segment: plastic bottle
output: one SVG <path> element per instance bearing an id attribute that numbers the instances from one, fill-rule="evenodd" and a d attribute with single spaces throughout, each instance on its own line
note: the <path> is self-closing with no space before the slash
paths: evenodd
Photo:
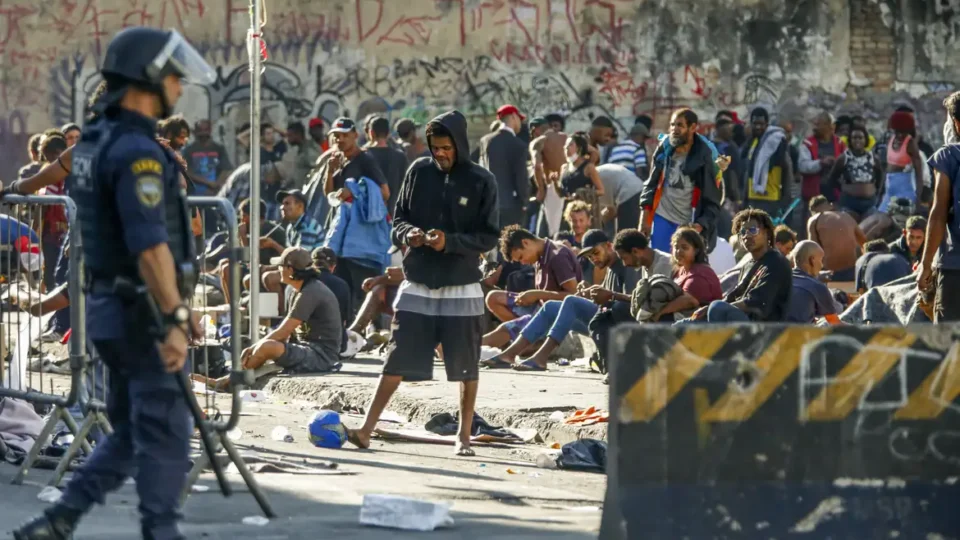
<path id="1" fill-rule="evenodd" d="M 206 313 L 200 320 L 200 325 L 203 330 L 206 339 L 211 340 L 217 339 L 217 327 L 213 320 L 212 316 Z"/>

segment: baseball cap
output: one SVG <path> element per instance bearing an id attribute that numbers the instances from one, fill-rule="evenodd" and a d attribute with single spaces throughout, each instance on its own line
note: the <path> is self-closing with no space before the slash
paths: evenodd
<path id="1" fill-rule="evenodd" d="M 590 252 L 598 246 L 602 244 L 610 242 L 609 238 L 602 230 L 596 229 L 589 229 L 584 235 L 581 242 L 582 248 L 579 254 L 580 257 L 584 257 L 588 256 Z"/>
<path id="2" fill-rule="evenodd" d="M 306 207 L 307 201 L 306 197 L 301 190 L 296 189 L 294 190 L 282 190 L 277 193 L 275 199 L 277 203 L 282 203 L 285 198 L 289 196 L 292 196 L 303 203 Z"/>
<path id="3" fill-rule="evenodd" d="M 325 268 L 337 264 L 337 256 L 334 250 L 329 247 L 322 246 L 313 250 L 312 255 L 313 265 L 318 268 Z"/>
<path id="4" fill-rule="evenodd" d="M 631 127 L 629 134 L 631 136 L 648 136 L 650 131 L 648 127 L 642 123 L 637 123 Z"/>
<path id="5" fill-rule="evenodd" d="M 400 138 L 405 139 L 409 134 L 421 126 L 411 118 L 400 118 L 394 125 L 394 130 Z"/>
<path id="6" fill-rule="evenodd" d="M 549 124 L 545 117 L 538 116 L 531 119 L 529 123 L 530 127 L 533 128 Z"/>
<path id="7" fill-rule="evenodd" d="M 345 117 L 340 117 L 335 120 L 330 130 L 328 130 L 332 133 L 348 133 L 356 130 L 356 126 L 353 120 Z"/>
<path id="8" fill-rule="evenodd" d="M 309 268 L 313 265 L 313 260 L 310 253 L 305 249 L 298 247 L 287 247 L 279 257 L 270 258 L 270 264 L 281 266 L 289 266 L 297 270 L 305 270 Z"/>
<path id="9" fill-rule="evenodd" d="M 323 127 L 324 123 L 322 119 L 320 118 L 311 118 L 308 123 L 308 125 L 309 129 L 313 129 L 319 127 Z"/>
<path id="10" fill-rule="evenodd" d="M 521 113 L 517 107 L 511 104 L 507 104 L 500 107 L 497 111 L 497 117 L 502 118 L 507 115 L 514 114 L 518 115 L 522 121 L 526 121 L 526 116 Z"/>

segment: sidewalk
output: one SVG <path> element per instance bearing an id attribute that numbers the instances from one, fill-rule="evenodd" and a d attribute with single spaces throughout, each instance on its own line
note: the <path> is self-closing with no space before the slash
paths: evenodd
<path id="1" fill-rule="evenodd" d="M 608 409 L 608 387 L 602 383 L 602 375 L 568 367 L 560 367 L 551 363 L 547 373 L 520 373 L 509 370 L 481 370 L 477 412 L 491 424 L 517 428 L 536 428 L 545 441 L 565 443 L 582 438 L 606 439 L 607 424 L 580 427 L 567 425 L 549 420 L 551 413 L 561 410 L 566 416 L 575 410 L 592 407 Z M 322 408 L 340 410 L 346 406 L 367 408 L 382 368 L 382 359 L 376 356 L 364 355 L 345 363 L 340 373 L 317 376 L 278 376 L 266 382 L 264 389 L 280 398 L 309 401 Z M 424 423 L 437 413 L 458 411 L 458 385 L 446 381 L 441 365 L 435 366 L 434 381 L 402 384 L 387 409 L 406 417 L 414 423 Z"/>

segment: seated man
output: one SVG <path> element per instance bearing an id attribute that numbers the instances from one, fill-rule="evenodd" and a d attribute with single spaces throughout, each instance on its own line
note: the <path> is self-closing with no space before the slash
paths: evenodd
<path id="1" fill-rule="evenodd" d="M 280 204 L 281 217 L 286 226 L 285 240 L 287 248 L 298 247 L 310 252 L 322 244 L 322 229 L 318 222 L 311 217 L 305 214 L 307 200 L 301 191 L 297 190 L 277 192 L 276 199 Z M 266 291 L 279 293 L 279 303 L 282 313 L 283 299 L 283 288 L 280 270 L 271 266 L 261 268 L 263 286 Z M 261 240 L 261 249 L 273 249 L 282 252 L 285 248 L 276 241 L 268 238 Z M 245 281 L 245 286 L 249 286 L 248 277 Z"/>
<path id="2" fill-rule="evenodd" d="M 349 326 L 348 331 L 363 335 L 368 325 L 377 320 L 380 315 L 394 316 L 393 303 L 395 299 L 400 285 L 404 279 L 403 269 L 399 267 L 388 267 L 383 275 L 365 280 L 361 286 L 366 295 L 365 299 L 353 323 Z M 376 338 L 369 339 L 373 336 L 366 336 L 368 341 L 367 351 L 384 343 L 378 342 Z"/>
<path id="3" fill-rule="evenodd" d="M 321 282 L 319 272 L 314 268 L 310 252 L 302 248 L 288 247 L 281 256 L 271 262 L 278 266 L 282 282 L 287 288 L 287 303 L 286 316 L 278 327 L 242 352 L 241 359 L 244 369 L 256 369 L 271 360 L 291 373 L 322 373 L 337 369 L 343 331 L 339 305 L 333 292 Z"/>
<path id="4" fill-rule="evenodd" d="M 826 269 L 832 272 L 831 281 L 852 281 L 854 277 L 854 268 L 859 252 L 868 239 L 854 219 L 848 213 L 835 211 L 833 205 L 822 194 L 810 200 L 809 207 L 811 216 L 808 222 L 808 239 L 818 243 L 823 249 L 825 253 L 824 265 Z"/>
<path id="5" fill-rule="evenodd" d="M 902 232 L 902 236 L 895 241 L 889 244 L 890 252 L 902 256 L 913 266 L 917 264 L 922 256 L 927 224 L 927 220 L 921 216 L 912 216 L 906 220 L 906 225 Z"/>
<path id="6" fill-rule="evenodd" d="M 885 285 L 914 273 L 910 264 L 903 256 L 891 253 L 888 245 L 882 240 L 869 241 L 865 246 L 866 253 L 856 261 L 855 289 L 862 294 L 871 288 Z"/>
<path id="7" fill-rule="evenodd" d="M 266 219 L 267 205 L 260 200 L 260 225 L 258 234 L 259 252 L 259 259 L 262 268 L 273 258 L 281 254 L 285 246 L 286 238 L 284 230 L 281 225 L 270 221 Z M 250 240 L 250 199 L 245 199 L 239 204 L 240 224 L 238 233 L 241 246 L 249 248 Z M 216 272 L 220 279 L 221 287 L 226 305 L 230 302 L 229 279 L 229 260 L 225 258 L 220 260 Z M 207 258 L 213 258 L 227 248 L 227 242 L 223 242 L 220 247 L 209 254 Z M 250 274 L 249 265 L 245 262 L 242 266 L 242 279 L 246 280 Z"/>
<path id="8" fill-rule="evenodd" d="M 318 279 L 333 292 L 337 300 L 340 312 L 342 326 L 344 330 L 341 352 L 345 351 L 347 344 L 347 327 L 350 322 L 353 310 L 352 297 L 349 285 L 341 278 L 334 274 L 337 265 L 338 259 L 334 251 L 327 247 L 318 247 L 312 251 L 313 266 L 319 273 Z"/>
<path id="9" fill-rule="evenodd" d="M 695 311 L 691 318 L 677 324 L 695 321 L 712 323 L 725 322 L 779 322 L 784 320 L 789 306 L 792 289 L 792 272 L 788 262 L 773 245 L 774 229 L 770 216 L 762 210 L 748 209 L 738 213 L 733 222 L 733 229 L 738 232 L 741 242 L 752 258 L 752 263 L 743 268 L 736 287 L 725 296 L 724 300 L 718 300 Z"/>
<path id="10" fill-rule="evenodd" d="M 565 296 L 562 301 L 550 300 L 543 305 L 523 328 L 519 337 L 500 355 L 481 362 L 485 366 L 493 368 L 511 367 L 519 371 L 545 371 L 550 354 L 557 348 L 571 331 L 587 334 L 589 321 L 597 313 L 598 305 L 595 300 L 608 300 L 613 291 L 622 290 L 625 282 L 631 284 L 629 291 L 636 282 L 636 273 L 625 268 L 606 234 L 600 230 L 592 229 L 583 235 L 581 257 L 589 257 L 596 267 L 608 270 L 604 284 L 610 286 L 578 287 L 576 295 Z M 525 362 L 515 365 L 516 356 L 545 337 L 546 339 L 533 356 Z M 627 273 L 632 275 L 625 279 Z"/>
<path id="11" fill-rule="evenodd" d="M 774 231 L 774 242 L 775 246 L 781 254 L 787 257 L 790 255 L 797 243 L 797 234 L 791 228 L 782 224 L 777 226 Z"/>
<path id="12" fill-rule="evenodd" d="M 815 322 L 817 318 L 823 318 L 831 324 L 840 324 L 837 312 L 837 306 L 827 286 L 817 279 L 823 266 L 824 251 L 818 244 L 809 240 L 804 240 L 797 244 L 790 256 L 794 265 L 792 277 L 792 291 L 791 298 L 785 321 L 792 323 L 810 324 Z"/>
<path id="13" fill-rule="evenodd" d="M 544 301 L 561 299 L 576 292 L 578 283 L 582 280 L 582 270 L 573 251 L 565 246 L 547 239 L 542 239 L 515 225 L 503 229 L 500 239 L 500 250 L 506 260 L 534 266 L 536 288 L 519 294 L 502 291 L 493 291 L 486 296 L 486 305 L 495 316 L 505 323 L 494 332 L 484 337 L 483 345 L 502 346 L 515 338 Z"/>

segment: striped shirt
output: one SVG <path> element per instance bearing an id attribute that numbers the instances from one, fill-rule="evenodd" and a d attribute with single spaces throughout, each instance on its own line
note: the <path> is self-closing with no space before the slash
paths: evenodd
<path id="1" fill-rule="evenodd" d="M 640 145 L 632 140 L 627 139 L 621 142 L 612 148 L 608 156 L 607 163 L 620 165 L 626 168 L 635 174 L 639 171 L 645 171 L 647 168 L 647 157 L 645 149 Z"/>
<path id="2" fill-rule="evenodd" d="M 322 228 L 316 220 L 304 214 L 294 223 L 287 225 L 286 235 L 287 247 L 299 247 L 311 251 L 322 244 Z"/>
<path id="3" fill-rule="evenodd" d="M 428 316 L 451 317 L 464 316 L 481 316 L 485 313 L 484 294 L 479 282 L 465 285 L 442 287 L 438 289 L 430 289 L 424 285 L 405 280 L 399 287 L 394 304 L 394 311 L 406 311 Z"/>

